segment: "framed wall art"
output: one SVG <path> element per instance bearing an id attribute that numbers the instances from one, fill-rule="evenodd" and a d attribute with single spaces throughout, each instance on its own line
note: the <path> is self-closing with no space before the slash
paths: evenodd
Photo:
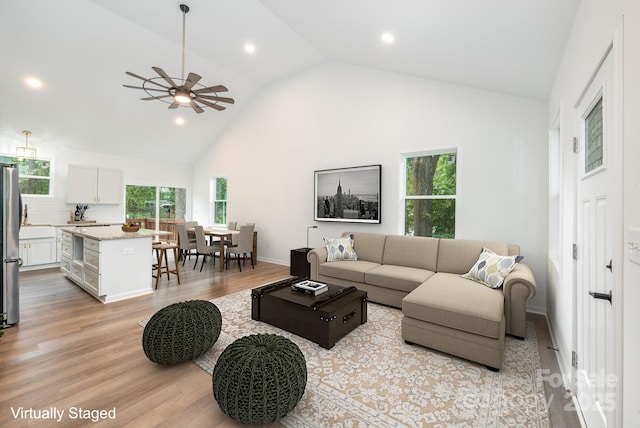
<path id="1" fill-rule="evenodd" d="M 343 222 L 380 223 L 381 203 L 381 165 L 364 166 L 314 171 L 314 183 L 315 221 Z"/>

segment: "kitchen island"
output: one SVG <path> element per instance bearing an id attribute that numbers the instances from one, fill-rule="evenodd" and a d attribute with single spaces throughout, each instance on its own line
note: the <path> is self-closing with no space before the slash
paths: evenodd
<path id="1" fill-rule="evenodd" d="M 61 270 L 69 279 L 103 303 L 107 303 L 151 293 L 153 292 L 151 271 L 152 261 L 152 238 L 166 232 L 142 229 L 137 232 L 123 232 L 119 226 L 85 227 L 62 228 L 62 246 Z"/>

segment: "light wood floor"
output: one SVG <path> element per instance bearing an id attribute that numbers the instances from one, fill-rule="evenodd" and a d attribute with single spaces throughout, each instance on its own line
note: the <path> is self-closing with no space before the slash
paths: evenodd
<path id="1" fill-rule="evenodd" d="M 189 299 L 210 299 L 257 286 L 288 276 L 288 267 L 262 262 L 253 270 L 248 265 L 240 274 L 236 268 L 220 273 L 209 264 L 202 272 L 194 271 L 188 265 L 181 270 L 182 284 L 178 286 L 174 277 L 168 282 L 165 277 L 154 294 L 103 305 L 64 277 L 57 268 L 20 273 L 21 320 L 18 325 L 5 330 L 0 342 L 0 427 L 43 426 L 97 426 L 89 420 L 68 419 L 70 408 L 116 410 L 116 420 L 103 422 L 98 426 L 171 427 L 217 427 L 238 426 L 220 411 L 213 397 L 211 379 L 203 370 L 190 362 L 174 366 L 162 366 L 150 362 L 142 350 L 141 341 L 143 330 L 137 323 L 168 304 Z M 579 426 L 574 413 L 564 411 L 563 390 L 546 391 L 554 397 L 551 403 L 552 427 Z M 15 419 L 11 413 L 21 408 L 48 409 L 53 406 L 65 412 L 63 423 L 56 424 L 49 420 L 35 420 Z M 554 357 L 544 344 L 550 343 L 544 316 L 531 316 L 536 324 L 543 368 L 558 372 Z M 281 426 L 276 423 L 267 426 Z"/>

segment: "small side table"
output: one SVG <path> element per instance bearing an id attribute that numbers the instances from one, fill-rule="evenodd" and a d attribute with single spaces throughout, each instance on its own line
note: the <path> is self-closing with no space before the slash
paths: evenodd
<path id="1" fill-rule="evenodd" d="M 299 277 L 303 277 L 310 278 L 310 266 L 307 260 L 307 253 L 313 249 L 311 248 L 299 248 L 297 249 L 292 249 L 290 252 L 290 275 Z"/>

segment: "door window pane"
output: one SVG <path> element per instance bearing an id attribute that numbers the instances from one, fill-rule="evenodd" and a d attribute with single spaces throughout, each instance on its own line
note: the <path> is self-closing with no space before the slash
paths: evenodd
<path id="1" fill-rule="evenodd" d="M 585 174 L 603 165 L 603 111 L 602 98 L 597 102 L 594 106 L 585 119 Z"/>
<path id="2" fill-rule="evenodd" d="M 160 187 L 159 192 L 159 215 L 160 219 L 167 219 L 171 220 L 180 219 L 185 219 L 186 211 L 186 189 L 182 188 Z"/>
<path id="3" fill-rule="evenodd" d="M 155 186 L 148 186 L 126 185 L 126 219 L 132 219 L 155 218 L 155 210 L 156 188 Z"/>

